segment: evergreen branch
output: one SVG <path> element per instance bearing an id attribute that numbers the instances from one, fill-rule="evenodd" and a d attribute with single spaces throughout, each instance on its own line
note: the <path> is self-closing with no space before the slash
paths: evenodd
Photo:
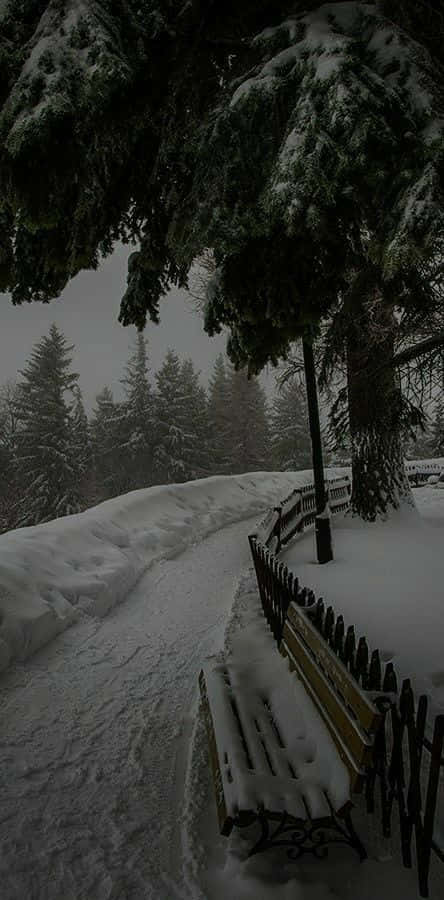
<path id="1" fill-rule="evenodd" d="M 397 368 L 405 364 L 420 358 L 431 351 L 440 347 L 444 346 L 444 331 L 436 335 L 426 339 L 412 346 L 400 351 L 394 354 L 393 358 L 386 363 L 386 367 Z"/>

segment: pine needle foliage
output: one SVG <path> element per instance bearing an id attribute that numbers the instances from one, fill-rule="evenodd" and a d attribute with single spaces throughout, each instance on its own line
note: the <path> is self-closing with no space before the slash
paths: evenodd
<path id="1" fill-rule="evenodd" d="M 271 456 L 273 468 L 281 471 L 307 469 L 312 467 L 312 458 L 305 387 L 299 378 L 294 377 L 287 380 L 277 389 L 272 402 L 270 421 L 271 441 Z"/>
<path id="2" fill-rule="evenodd" d="M 218 266 L 207 303 L 206 326 L 211 334 L 226 324 L 232 332 L 229 351 L 232 361 L 256 371 L 268 360 L 276 361 L 300 333 L 314 330 L 342 293 L 353 303 L 355 281 L 364 270 L 378 284 L 383 302 L 423 305 L 425 288 L 420 265 L 443 250 L 443 52 L 439 38 L 440 4 L 406 1 L 317 3 L 312 0 L 246 3 L 121 0 L 111 3 L 100 0 L 15 3 L 5 0 L 0 12 L 3 41 L 0 102 L 0 279 L 16 303 L 53 298 L 79 269 L 95 267 L 117 239 L 138 241 L 139 249 L 130 257 L 127 290 L 121 306 L 121 321 L 142 327 L 147 317 L 158 320 L 159 301 L 172 284 L 184 285 L 193 260 L 210 247 Z"/>
<path id="3" fill-rule="evenodd" d="M 122 382 L 125 394 L 125 398 L 121 406 L 121 448 L 126 458 L 129 489 L 136 489 L 144 487 L 152 483 L 153 470 L 154 404 L 152 390 L 149 381 L 147 346 L 143 333 L 138 332 L 135 346 L 128 362 Z"/>
<path id="4" fill-rule="evenodd" d="M 71 417 L 71 393 L 79 376 L 71 371 L 71 355 L 72 347 L 53 323 L 48 335 L 43 337 L 33 348 L 29 361 L 20 374 L 18 385 L 16 408 L 18 426 L 15 457 L 16 479 L 19 486 L 19 497 L 14 510 L 14 523 L 15 527 L 36 524 L 79 511 L 81 506 L 78 485 L 78 474 L 72 444 Z"/>

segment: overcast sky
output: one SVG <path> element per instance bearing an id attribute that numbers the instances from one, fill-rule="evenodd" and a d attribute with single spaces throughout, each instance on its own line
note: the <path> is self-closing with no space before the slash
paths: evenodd
<path id="1" fill-rule="evenodd" d="M 126 286 L 126 262 L 130 249 L 119 246 L 111 257 L 105 259 L 98 271 L 80 273 L 67 287 L 60 298 L 49 304 L 36 303 L 13 307 L 8 296 L 0 295 L 1 311 L 0 384 L 16 376 L 18 370 L 24 366 L 36 341 L 49 330 L 50 325 L 55 322 L 75 348 L 73 355 L 73 369 L 81 375 L 79 382 L 88 410 L 92 407 L 95 395 L 106 385 L 110 386 L 117 399 L 121 394 L 120 379 L 136 334 L 135 327 L 123 328 L 117 321 L 120 299 Z M 149 323 L 145 329 L 152 373 L 159 368 L 167 349 L 171 346 L 181 357 L 191 356 L 196 367 L 202 371 L 202 382 L 207 383 L 216 355 L 225 349 L 225 337 L 220 335 L 210 339 L 204 332 L 202 322 L 187 293 L 174 290 L 161 304 L 161 326 Z M 266 388 L 275 379 L 268 378 Z"/>

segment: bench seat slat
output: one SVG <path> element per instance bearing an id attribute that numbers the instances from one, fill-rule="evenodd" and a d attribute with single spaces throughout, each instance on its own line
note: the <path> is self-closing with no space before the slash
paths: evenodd
<path id="1" fill-rule="evenodd" d="M 205 680 L 203 671 L 201 671 L 199 677 L 199 684 L 206 730 L 209 748 L 210 762 L 213 778 L 213 782 L 215 789 L 220 834 L 227 836 L 231 833 L 234 822 L 232 817 L 228 815 L 226 804 L 222 773 L 221 768 L 215 734 L 214 725 L 211 709 L 209 703 Z"/>
<path id="2" fill-rule="evenodd" d="M 360 793 L 363 789 L 365 774 L 365 770 L 357 764 L 344 742 L 343 736 L 338 731 L 334 722 L 325 709 L 307 677 L 305 672 L 283 641 L 279 650 L 284 657 L 288 657 L 291 670 L 295 672 L 300 679 L 304 687 L 316 706 L 329 729 L 331 736 L 334 741 L 339 754 L 342 760 L 348 769 L 350 778 L 350 789 L 351 793 Z"/>
<path id="3" fill-rule="evenodd" d="M 258 698 L 251 694 L 247 697 L 241 692 L 237 691 L 235 701 L 243 731 L 248 747 L 250 756 L 253 763 L 254 770 L 265 775 L 270 775 L 269 752 L 268 757 L 254 723 L 262 713 L 259 704 Z"/>
<path id="4" fill-rule="evenodd" d="M 288 654 L 303 672 L 306 680 L 316 694 L 318 708 L 320 704 L 327 712 L 329 717 L 335 724 L 336 732 L 340 734 L 345 745 L 356 762 L 358 768 L 369 765 L 372 759 L 373 742 L 360 727 L 341 701 L 334 688 L 318 667 L 302 641 L 289 623 L 285 625 L 282 643 Z"/>
<path id="5" fill-rule="evenodd" d="M 243 731 L 254 766 L 255 770 L 265 775 L 273 774 L 287 778 L 294 777 L 291 771 L 287 751 L 279 744 L 278 731 L 272 725 L 273 714 L 271 708 L 267 708 L 265 698 L 255 691 L 237 687 L 235 691 L 235 702 Z"/>
<path id="6" fill-rule="evenodd" d="M 314 627 L 305 611 L 292 602 L 287 610 L 287 623 L 291 625 L 293 631 L 301 637 L 314 656 L 317 662 L 321 664 L 327 676 L 329 676 L 340 691 L 345 701 L 352 709 L 366 731 L 372 734 L 378 730 L 381 722 L 381 714 L 371 700 L 353 679 L 345 666 Z"/>
<path id="7" fill-rule="evenodd" d="M 290 816 L 303 822 L 330 818 L 332 808 L 326 794 L 328 780 L 322 777 L 315 761 L 307 760 L 306 738 L 292 750 L 284 744 L 284 737 L 273 726 L 272 699 L 264 696 L 264 692 L 248 684 L 244 687 L 242 683 L 243 671 L 228 665 L 204 669 L 199 679 L 210 748 L 210 757 L 215 784 L 220 830 L 222 834 L 228 834 L 235 823 L 245 817 L 254 816 L 263 808 L 274 814 L 285 810 Z M 335 808 L 339 814 L 343 807 L 339 804 Z M 284 668 L 282 675 L 292 678 Z M 295 713 L 297 717 L 297 699 L 295 695 Z M 337 773 L 341 780 L 345 777 L 345 773 Z M 289 681 L 293 692 L 295 682 Z"/>

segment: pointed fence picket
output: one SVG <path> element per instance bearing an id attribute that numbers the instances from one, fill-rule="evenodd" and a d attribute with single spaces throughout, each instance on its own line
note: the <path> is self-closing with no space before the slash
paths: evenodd
<path id="1" fill-rule="evenodd" d="M 444 715 L 436 716 L 432 725 L 427 719 L 428 700 L 424 694 L 416 702 L 409 678 L 404 680 L 399 691 L 398 677 L 391 662 L 385 663 L 384 672 L 378 649 L 370 651 L 365 635 L 356 637 L 354 625 L 346 627 L 342 614 L 337 617 L 331 604 L 326 609 L 323 598 L 316 598 L 313 591 L 300 585 L 298 578 L 277 556 L 276 552 L 298 531 L 314 519 L 314 507 L 309 490 L 301 489 L 273 511 L 261 532 L 248 536 L 264 615 L 279 646 L 290 602 L 303 606 L 319 633 L 363 690 L 371 692 L 375 703 L 384 714 L 382 726 L 375 741 L 373 764 L 367 773 L 366 784 L 367 812 L 372 813 L 375 807 L 375 786 L 379 783 L 382 814 L 381 826 L 384 837 L 390 836 L 394 805 L 398 807 L 403 866 L 412 867 L 412 845 L 415 844 L 420 897 L 429 897 L 429 874 L 432 854 L 444 863 L 444 840 L 437 835 L 436 818 L 438 799 L 443 803 L 444 763 Z M 337 485 L 337 502 L 348 504 L 343 485 Z"/>

